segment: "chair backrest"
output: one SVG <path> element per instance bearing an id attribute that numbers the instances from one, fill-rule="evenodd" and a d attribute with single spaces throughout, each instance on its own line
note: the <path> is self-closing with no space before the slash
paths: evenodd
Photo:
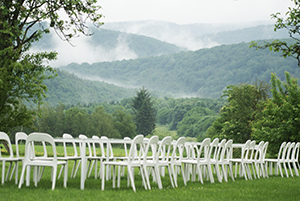
<path id="1" fill-rule="evenodd" d="M 189 143 L 185 143 L 185 147 L 186 157 L 184 158 L 191 159 L 195 159 L 197 158 L 198 148 L 197 143 L 193 142 L 187 142 Z"/>
<path id="2" fill-rule="evenodd" d="M 283 160 L 285 160 L 286 159 L 287 151 L 289 148 L 291 144 L 291 142 L 287 142 L 282 151 L 281 158 Z"/>
<path id="3" fill-rule="evenodd" d="M 129 151 L 128 160 L 130 162 L 135 160 L 140 161 L 142 156 L 141 154 L 143 153 L 143 144 L 144 136 L 142 135 L 137 135 L 137 137 L 136 135 L 132 141 L 131 146 Z M 140 153 L 137 153 L 138 152 Z"/>
<path id="4" fill-rule="evenodd" d="M 251 159 L 254 159 L 256 161 L 261 161 L 263 156 L 263 148 L 265 143 L 264 141 L 260 141 L 256 148 L 254 148 L 255 152 L 255 154 L 254 158 Z"/>
<path id="5" fill-rule="evenodd" d="M 217 152 L 218 150 L 219 138 L 215 138 L 211 143 L 210 145 L 209 152 L 209 157 L 215 159 L 216 159 Z"/>
<path id="6" fill-rule="evenodd" d="M 209 138 L 205 138 L 201 143 L 201 144 L 197 153 L 197 160 L 199 161 L 200 159 L 204 159 L 209 160 L 210 156 L 209 152 L 211 144 L 211 139 Z"/>
<path id="7" fill-rule="evenodd" d="M 250 160 L 255 159 L 258 157 L 258 149 L 256 149 L 256 141 L 254 140 L 252 141 L 251 141 L 249 149 L 249 154 L 251 155 L 248 156 Z"/>
<path id="8" fill-rule="evenodd" d="M 170 153 L 172 141 L 172 137 L 171 136 L 167 136 L 163 138 L 160 143 L 158 149 L 157 154 L 155 158 L 156 161 L 160 160 L 161 161 L 169 161 L 170 157 Z"/>
<path id="9" fill-rule="evenodd" d="M 93 137 L 92 135 L 92 139 L 94 139 L 98 141 L 96 142 L 93 141 L 92 143 L 93 147 L 93 153 L 95 157 L 98 156 L 105 157 L 104 145 L 103 144 L 99 139 L 100 139 L 99 137 L 94 135 Z M 99 155 L 98 155 L 96 150 L 97 146 L 98 143 L 100 150 L 101 151 Z"/>
<path id="10" fill-rule="evenodd" d="M 6 141 L 9 151 L 8 149 L 9 153 L 10 151 L 9 155 L 9 158 L 13 158 L 13 151 L 11 143 L 9 136 L 5 133 L 4 132 L 0 132 L 0 142 L 1 140 Z M 1 150 L 0 153 L 0 158 L 2 157 L 1 154 Z"/>
<path id="11" fill-rule="evenodd" d="M 185 142 L 185 137 L 180 137 L 175 143 L 173 146 L 173 149 L 171 157 L 171 161 L 176 161 L 180 162 L 183 157 L 183 154 Z"/>
<path id="12" fill-rule="evenodd" d="M 264 162 L 266 155 L 269 142 L 268 141 L 264 143 L 263 148 L 262 159 Z"/>
<path id="13" fill-rule="evenodd" d="M 293 161 L 298 162 L 299 152 L 300 142 L 297 142 L 293 150 L 291 158 Z"/>
<path id="14" fill-rule="evenodd" d="M 17 132 L 15 135 L 15 139 L 16 153 L 16 157 L 20 157 L 20 153 L 19 146 L 20 141 L 22 141 L 26 142 L 26 140 L 28 136 L 26 133 L 22 132 Z"/>
<path id="15" fill-rule="evenodd" d="M 218 149 L 217 153 L 215 157 L 215 159 L 219 161 L 219 160 L 221 161 L 223 160 L 222 156 L 223 157 L 225 156 L 221 154 L 223 153 L 221 152 L 225 152 L 225 149 L 226 139 L 225 139 L 221 140 L 221 141 L 218 145 Z"/>
<path id="16" fill-rule="evenodd" d="M 92 157 L 93 153 L 92 155 L 92 151 L 91 144 L 90 143 L 86 143 L 88 148 L 89 153 L 88 156 L 91 157 Z M 88 137 L 86 135 L 82 134 L 80 134 L 79 137 L 79 139 L 88 139 Z"/>
<path id="17" fill-rule="evenodd" d="M 223 160 L 228 160 L 232 158 L 233 150 L 232 143 L 233 145 L 233 140 L 231 139 L 226 142 L 224 150 L 225 150 L 224 153 Z"/>
<path id="18" fill-rule="evenodd" d="M 282 153 L 286 145 L 286 142 L 283 142 L 280 147 L 278 153 L 277 159 L 280 160 L 278 159 L 282 158 Z"/>
<path id="19" fill-rule="evenodd" d="M 107 150 L 105 151 L 109 152 L 109 157 L 113 157 L 114 156 L 112 146 L 110 143 L 106 143 L 107 147 L 106 146 Z M 103 139 L 108 140 L 108 137 L 106 136 L 101 136 L 100 139 Z"/>
<path id="20" fill-rule="evenodd" d="M 78 154 L 76 144 L 75 142 L 72 142 L 73 147 L 74 157 L 78 157 Z M 64 133 L 62 137 L 62 138 L 67 139 L 73 139 L 73 136 L 67 133 Z M 63 142 L 64 150 L 64 155 L 66 156 L 68 155 L 67 152 L 66 142 Z"/>
<path id="21" fill-rule="evenodd" d="M 127 144 L 128 143 L 124 142 L 125 156 L 126 157 L 128 157 L 128 153 Z M 129 137 L 125 137 L 122 139 L 127 140 L 131 140 L 131 138 Z"/>
<path id="22" fill-rule="evenodd" d="M 292 151 L 294 148 L 296 143 L 294 142 L 292 142 L 289 147 L 286 154 L 286 160 L 290 160 L 291 158 Z"/>
<path id="23" fill-rule="evenodd" d="M 47 157 L 47 160 L 51 160 L 54 162 L 58 161 L 57 160 L 56 146 L 54 141 L 51 135 L 44 133 L 39 133 L 36 132 L 29 134 L 26 140 L 25 149 L 25 160 L 28 162 L 33 162 L 34 160 L 33 161 L 34 156 L 32 154 L 32 150 L 33 150 L 32 146 L 34 146 L 34 142 L 41 142 L 45 144 L 47 143 L 51 145 L 52 146 L 53 156 L 54 157 L 48 157 L 48 156 L 44 154 L 44 157 Z"/>
<path id="24" fill-rule="evenodd" d="M 249 155 L 250 147 L 251 140 L 247 140 L 244 145 L 242 149 L 242 153 L 241 158 L 243 160 L 247 160 Z"/>
<path id="25" fill-rule="evenodd" d="M 148 141 L 146 145 L 145 150 L 143 152 L 143 160 L 146 161 L 147 161 L 147 158 L 149 150 L 151 149 L 152 154 L 154 158 L 152 159 L 155 160 L 156 160 L 157 155 L 156 151 L 157 153 L 157 144 L 158 146 L 159 137 L 157 136 L 152 136 L 151 138 L 146 141 Z"/>

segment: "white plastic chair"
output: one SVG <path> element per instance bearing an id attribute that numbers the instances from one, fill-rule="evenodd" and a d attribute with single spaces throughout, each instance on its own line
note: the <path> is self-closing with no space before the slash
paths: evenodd
<path id="1" fill-rule="evenodd" d="M 289 170 L 292 177 L 293 177 L 293 174 L 291 166 L 292 158 L 292 153 L 294 149 L 296 143 L 294 142 L 292 142 L 289 147 L 287 151 L 284 165 L 285 169 L 286 167 L 287 166 Z M 286 171 L 286 176 L 289 177 L 288 171 Z"/>
<path id="2" fill-rule="evenodd" d="M 224 180 L 227 182 L 228 182 L 227 175 L 228 177 L 228 173 L 227 172 L 229 168 L 229 173 L 232 179 L 232 181 L 234 181 L 233 170 L 232 162 L 229 160 L 232 158 L 232 154 L 233 148 L 232 149 L 233 140 L 228 140 L 225 145 L 224 149 L 221 151 L 221 155 L 220 158 L 219 163 L 221 166 L 221 171 L 222 169 L 221 175 L 222 179 L 224 176 Z"/>
<path id="3" fill-rule="evenodd" d="M 98 172 L 98 160 L 100 163 L 100 165 L 105 158 L 106 158 L 105 155 L 103 143 L 102 144 L 99 137 L 94 135 L 93 137 L 92 135 L 92 139 L 97 140 L 96 142 L 94 141 L 92 142 L 93 154 L 92 158 L 93 158 L 92 162 L 88 176 L 89 177 L 90 177 L 92 170 L 95 166 L 95 178 L 97 178 Z M 99 167 L 99 177 L 100 175 L 100 171 L 101 171 Z M 98 150 L 99 152 L 96 151 Z"/>
<path id="4" fill-rule="evenodd" d="M 1 152 L 0 150 L 0 162 L 2 162 L 2 184 L 3 186 L 5 180 L 6 182 L 12 169 L 12 164 L 15 163 L 15 164 L 22 159 L 19 159 L 21 158 L 15 157 L 14 158 L 13 151 L 11 143 L 9 136 L 5 133 L 4 132 L 0 132 L 0 140 L 5 141 L 7 144 L 9 151 L 9 156 L 7 157 L 2 157 Z M 5 178 L 5 165 L 7 161 L 9 164 L 8 170 Z M 16 170 L 15 174 L 16 180 L 17 183 L 18 172 Z"/>
<path id="5" fill-rule="evenodd" d="M 282 157 L 279 161 L 279 167 L 281 167 L 281 163 L 285 171 L 286 177 L 290 177 L 289 176 L 286 165 L 287 161 L 288 153 L 290 153 L 290 147 L 292 143 L 290 142 L 288 142 L 284 148 L 282 153 Z M 280 175 L 283 177 L 283 174 Z"/>
<path id="6" fill-rule="evenodd" d="M 266 170 L 268 168 L 268 164 L 270 164 L 269 167 L 269 174 L 272 175 L 273 173 L 272 174 L 273 166 L 273 162 L 275 165 L 275 174 L 278 175 L 278 168 L 282 177 L 283 177 L 281 166 L 282 160 L 283 160 L 285 156 L 284 157 L 286 150 L 286 144 L 288 143 L 284 142 L 283 142 L 280 147 L 278 152 L 277 159 L 269 158 L 265 158 L 265 166 Z"/>
<path id="7" fill-rule="evenodd" d="M 161 183 L 158 166 L 156 166 L 157 150 L 158 152 L 157 148 L 159 139 L 158 136 L 152 136 L 148 141 L 144 151 L 142 160 L 141 161 L 147 186 L 149 190 L 151 189 L 149 177 L 151 169 L 153 171 L 154 171 L 155 178 L 160 189 L 162 188 Z M 148 158 L 148 153 L 151 151 L 154 157 Z"/>
<path id="8" fill-rule="evenodd" d="M 180 137 L 175 143 L 173 146 L 173 151 L 169 162 L 171 173 L 173 177 L 173 182 L 174 180 L 175 187 L 178 187 L 177 182 L 177 176 L 179 173 L 178 169 L 180 168 L 183 179 L 184 185 L 186 185 L 186 180 L 182 163 L 184 147 L 185 145 L 185 137 Z"/>
<path id="9" fill-rule="evenodd" d="M 202 183 L 203 183 L 203 179 L 202 177 L 203 173 L 203 169 L 205 172 L 206 168 L 209 173 L 207 174 L 210 176 L 212 175 L 211 170 L 212 169 L 207 167 L 210 166 L 210 162 L 209 164 L 210 158 L 209 158 L 211 139 L 209 138 L 205 138 L 201 143 L 201 144 L 197 152 L 197 156 L 194 160 L 193 158 L 188 159 L 184 159 L 181 161 L 184 165 L 184 167 L 187 167 L 187 165 L 191 165 L 192 167 L 192 181 L 195 181 L 196 175 L 198 172 L 198 180 Z M 188 172 L 188 169 L 185 169 L 185 176 Z"/>
<path id="10" fill-rule="evenodd" d="M 240 177 L 244 176 L 245 180 L 247 180 L 247 174 L 250 179 L 252 178 L 251 173 L 248 166 L 245 164 L 247 164 L 251 161 L 248 159 L 249 153 L 251 140 L 247 140 L 243 147 L 242 146 L 241 158 L 233 158 L 229 160 L 234 163 L 235 163 L 235 177 L 237 177 L 237 168 L 239 164 L 240 166 Z"/>
<path id="11" fill-rule="evenodd" d="M 143 184 L 146 189 L 146 184 L 144 178 L 143 172 L 141 164 L 141 156 L 143 145 L 143 135 L 137 135 L 132 141 L 128 157 L 128 160 L 118 161 L 103 161 L 101 164 L 101 170 L 102 186 L 102 190 L 104 190 L 105 186 L 105 167 L 108 166 L 108 167 L 113 166 L 113 188 L 115 188 L 115 183 L 116 171 L 115 169 L 117 165 L 119 168 L 119 172 L 120 174 L 120 168 L 123 166 L 127 167 L 128 174 L 129 180 L 130 178 L 132 188 L 135 193 L 136 191 L 134 180 L 134 168 L 139 168 L 142 176 Z M 120 176 L 122 175 L 118 174 L 118 182 L 117 186 L 120 187 Z M 138 151 L 139 149 L 139 153 L 135 153 Z"/>
<path id="12" fill-rule="evenodd" d="M 221 163 L 223 160 L 224 154 L 221 153 L 224 152 L 225 149 L 226 139 L 224 139 L 219 143 L 218 143 L 216 152 L 215 153 L 213 158 L 211 159 L 210 160 L 211 166 L 212 164 L 215 168 L 213 169 L 216 171 L 217 177 L 219 182 L 222 182 L 222 176 L 220 171 L 220 167 Z"/>
<path id="13" fill-rule="evenodd" d="M 299 166 L 297 168 L 298 159 L 299 151 L 300 143 L 298 142 L 296 143 L 291 155 L 290 161 L 289 161 L 292 165 L 294 169 L 295 175 L 298 176 L 299 176 L 298 168 Z"/>
<path id="14" fill-rule="evenodd" d="M 252 168 L 252 172 L 255 179 L 256 179 L 256 172 L 255 174 L 256 166 L 256 162 L 258 158 L 259 157 L 262 150 L 261 150 L 264 143 L 262 140 L 259 144 L 260 145 L 256 145 L 256 141 L 254 140 L 252 141 L 251 141 L 249 149 L 248 159 L 247 161 L 249 172 L 251 172 L 250 169 L 250 165 Z M 251 178 L 252 180 L 252 177 Z"/>
<path id="15" fill-rule="evenodd" d="M 85 143 L 87 144 L 88 151 L 89 152 L 87 157 L 86 155 L 86 158 L 88 162 L 86 171 L 87 177 L 88 175 L 88 170 L 90 169 L 92 162 L 93 161 L 97 161 L 98 159 L 98 157 L 94 157 L 93 154 L 92 147 L 90 142 L 87 142 L 89 143 Z M 82 134 L 80 134 L 79 137 L 79 139 L 88 139 L 88 137 L 86 135 Z"/>
<path id="16" fill-rule="evenodd" d="M 69 161 L 74 161 L 74 162 L 70 178 L 75 178 L 78 169 L 76 169 L 76 165 L 78 161 L 78 165 L 79 165 L 81 161 L 81 157 L 78 155 L 76 143 L 75 142 L 71 142 L 73 149 L 74 155 L 68 155 L 67 148 L 67 144 L 71 144 L 69 143 L 63 142 L 64 153 L 64 157 L 58 157 L 58 159 L 61 159 Z M 64 133 L 62 137 L 62 138 L 67 139 L 73 139 L 73 136 L 69 134 L 65 133 Z M 58 177 L 59 179 L 62 173 L 63 169 L 64 166 L 62 166 Z"/>
<path id="17" fill-rule="evenodd" d="M 65 170 L 64 171 L 64 179 L 63 184 L 65 188 L 67 187 L 68 169 L 68 163 L 65 161 L 57 161 L 56 147 L 55 143 L 53 139 L 49 134 L 43 133 L 31 133 L 27 138 L 25 146 L 25 156 L 23 162 L 22 171 L 19 186 L 20 189 L 24 181 L 25 174 L 25 170 L 27 166 L 52 167 L 52 190 L 56 189 L 55 188 L 56 179 L 57 171 L 57 166 L 59 165 L 63 165 Z M 35 157 L 32 152 L 32 146 L 34 146 L 34 142 L 44 142 L 49 144 L 52 146 L 53 156 L 54 157 L 49 157 L 39 158 Z M 37 178 L 37 173 L 38 172 L 34 171 L 35 177 L 34 175 L 35 186 L 37 186 L 38 179 Z M 27 178 L 28 178 L 26 182 L 27 186 L 29 186 L 30 171 L 27 171 Z"/>
<path id="18" fill-rule="evenodd" d="M 257 177 L 260 178 L 261 174 L 263 177 L 267 177 L 267 173 L 264 165 L 265 163 L 265 156 L 267 149 L 269 143 L 267 142 L 262 141 L 258 144 L 257 151 L 255 157 L 253 161 L 253 163 L 255 166 Z"/>
<path id="19" fill-rule="evenodd" d="M 15 138 L 16 154 L 16 158 L 20 158 L 19 159 L 14 165 L 13 169 L 11 173 L 10 180 L 12 179 L 14 173 L 15 175 L 15 183 L 18 184 L 18 166 L 19 162 L 23 160 L 24 158 L 25 157 L 20 157 L 19 145 L 20 141 L 22 141 L 26 142 L 27 137 L 28 135 L 26 133 L 22 132 L 18 132 L 15 134 Z"/>

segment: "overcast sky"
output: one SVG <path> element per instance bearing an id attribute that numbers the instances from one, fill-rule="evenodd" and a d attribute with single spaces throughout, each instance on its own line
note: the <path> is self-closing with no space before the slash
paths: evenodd
<path id="1" fill-rule="evenodd" d="M 285 13 L 288 9 L 288 7 L 294 5 L 291 0 L 97 0 L 102 7 L 102 14 L 106 17 L 102 20 L 106 22 L 133 21 L 144 20 L 158 20 L 172 22 L 179 24 L 202 23 L 215 23 L 261 21 L 271 20 L 270 15 L 277 12 Z"/>

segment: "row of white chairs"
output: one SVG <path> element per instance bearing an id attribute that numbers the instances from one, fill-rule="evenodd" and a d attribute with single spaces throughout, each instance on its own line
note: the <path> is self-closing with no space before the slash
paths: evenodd
<path id="1" fill-rule="evenodd" d="M 265 161 L 265 166 L 266 172 L 268 169 L 268 164 L 269 166 L 269 174 L 272 175 L 273 173 L 273 169 L 274 167 L 275 174 L 278 175 L 278 169 L 280 172 L 281 177 L 284 177 L 282 169 L 283 166 L 285 173 L 286 177 L 289 177 L 289 171 L 291 176 L 293 176 L 293 170 L 294 168 L 295 176 L 299 176 L 298 168 L 300 171 L 299 158 L 299 154 L 300 142 L 283 142 L 280 147 L 276 159 L 266 158 Z"/>
<path id="2" fill-rule="evenodd" d="M 266 177 L 268 177 L 268 173 L 265 169 L 264 162 L 265 164 L 265 158 L 269 142 L 260 141 L 257 145 L 255 140 L 247 140 L 245 144 L 240 148 L 242 148 L 241 155 L 239 158 L 233 158 L 232 157 L 231 162 L 235 163 L 235 177 L 237 177 L 238 169 L 239 166 L 239 171 L 240 177 L 244 176 L 246 180 L 248 179 L 252 179 L 252 173 L 254 178 L 260 178 L 261 176 Z M 251 174 L 251 170 L 252 168 L 252 172 Z"/>
<path id="3" fill-rule="evenodd" d="M 113 187 L 116 187 L 116 167 L 119 167 L 117 187 L 120 187 L 120 177 L 124 175 L 124 167 L 127 167 L 128 174 L 128 184 L 136 191 L 134 180 L 134 168 L 138 168 L 142 178 L 145 189 L 151 189 L 149 176 L 152 175 L 159 188 L 163 188 L 160 176 L 164 176 L 165 168 L 167 168 L 172 186 L 177 187 L 177 177 L 180 172 L 185 186 L 188 180 L 195 181 L 198 174 L 198 179 L 202 184 L 205 177 L 213 184 L 215 172 L 219 183 L 223 180 L 228 181 L 228 172 L 234 182 L 233 167 L 233 163 L 235 163 L 235 177 L 237 177 L 237 169 L 239 165 L 240 175 L 248 179 L 252 179 L 252 173 L 255 178 L 268 177 L 268 163 L 270 166 L 269 174 L 272 174 L 273 164 L 275 164 L 275 174 L 278 174 L 278 169 L 283 177 L 281 166 L 283 167 L 288 178 L 288 168 L 292 177 L 292 166 L 296 175 L 299 176 L 298 169 L 299 169 L 298 156 L 300 143 L 282 143 L 278 155 L 278 159 L 271 159 L 265 158 L 268 145 L 268 142 L 261 141 L 257 146 L 255 141 L 248 140 L 243 146 L 240 158 L 232 158 L 233 152 L 233 141 L 224 139 L 220 143 L 218 137 L 212 141 L 208 138 L 204 139 L 201 143 L 193 142 L 185 142 L 184 136 L 173 142 L 171 137 L 167 137 L 160 141 L 156 135 L 145 141 L 144 135 L 138 135 L 131 141 L 129 153 L 127 147 L 128 143 L 124 143 L 125 156 L 121 157 L 115 157 L 111 145 L 108 143 L 105 151 L 104 144 L 97 140 L 87 143 L 88 152 L 87 159 L 88 160 L 86 175 L 90 176 L 93 169 L 95 170 L 95 178 L 102 178 L 102 189 L 104 191 L 105 181 L 112 177 L 113 181 Z M 2 161 L 2 185 L 6 181 L 11 173 L 10 180 L 15 174 L 15 182 L 18 183 L 18 162 L 23 161 L 23 165 L 19 187 L 24 183 L 25 171 L 26 166 L 35 166 L 33 177 L 36 186 L 43 174 L 43 168 L 36 168 L 43 166 L 52 166 L 52 189 L 55 188 L 57 165 L 62 165 L 58 178 L 60 177 L 64 168 L 64 185 L 66 188 L 68 176 L 67 160 L 73 160 L 74 164 L 71 175 L 71 178 L 75 177 L 79 166 L 81 162 L 81 158 L 77 152 L 76 144 L 72 142 L 74 156 L 67 153 L 66 142 L 63 143 L 64 149 L 64 157 L 57 157 L 56 152 L 55 144 L 52 137 L 48 134 L 38 133 L 29 134 L 30 138 L 23 132 L 18 132 L 15 137 L 16 147 L 16 158 L 10 150 L 10 157 L 2 157 L 0 152 L 0 161 Z M 44 155 L 37 157 L 34 153 L 34 141 L 41 141 L 44 149 Z M 20 157 L 18 143 L 22 140 L 26 140 L 25 153 L 28 157 Z M 0 140 L 7 140 L 8 149 L 13 150 L 9 138 L 4 132 L 0 132 Z M 48 157 L 45 143 L 47 142 L 53 147 L 53 156 Z M 27 174 L 26 185 L 29 185 L 30 169 L 28 169 Z M 9 167 L 5 178 L 5 163 L 9 161 Z M 64 134 L 62 138 L 72 138 L 71 134 Z M 88 139 L 83 134 L 78 137 L 82 139 Z M 93 136 L 93 139 L 99 139 L 99 136 Z M 104 154 L 109 150 L 110 156 Z M 98 162 L 100 162 L 100 168 L 98 169 Z M 103 136 L 101 137 L 107 139 L 107 137 Z"/>

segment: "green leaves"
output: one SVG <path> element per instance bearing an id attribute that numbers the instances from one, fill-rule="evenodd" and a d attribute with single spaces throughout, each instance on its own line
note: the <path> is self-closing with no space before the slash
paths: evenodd
<path id="1" fill-rule="evenodd" d="M 299 110 L 300 104 L 300 90 L 297 79 L 292 77 L 288 72 L 285 72 L 286 82 L 281 81 L 275 74 L 271 74 L 272 92 L 273 98 L 268 101 L 264 102 L 264 108 L 257 121 L 253 123 L 253 138 L 261 140 L 269 141 L 272 146 L 270 146 L 270 151 L 276 154 L 280 145 L 283 141 L 292 141 L 296 139 L 299 139 L 300 135 L 299 128 L 300 124 L 299 120 L 300 116 Z"/>
<path id="2" fill-rule="evenodd" d="M 252 85 L 250 84 L 245 84 L 233 85 L 227 86 L 225 91 L 223 91 L 223 97 L 228 97 L 228 102 L 224 106 L 221 111 L 220 116 L 212 125 L 207 131 L 207 136 L 213 138 L 217 137 L 222 139 L 224 138 L 228 139 L 232 139 L 236 142 L 244 142 L 251 138 L 252 130 L 251 126 L 252 122 L 256 120 L 256 114 L 260 113 L 262 109 L 262 102 L 268 98 L 269 89 L 269 85 L 264 82 L 258 81 Z"/>
<path id="3" fill-rule="evenodd" d="M 30 126 L 34 113 L 29 111 L 22 102 L 28 102 L 42 104 L 47 88 L 43 83 L 45 79 L 49 79 L 55 77 L 55 70 L 46 65 L 49 61 L 56 59 L 57 53 L 53 52 L 43 52 L 32 54 L 28 53 L 32 43 L 41 39 L 43 33 L 49 33 L 49 29 L 41 22 L 50 20 L 50 27 L 54 28 L 61 38 L 68 41 L 75 36 L 77 30 L 87 35 L 85 31 L 87 28 L 86 24 L 88 21 L 97 22 L 103 16 L 97 12 L 102 7 L 95 5 L 97 1 L 91 0 L 25 0 L 23 1 L 6 1 L 1 5 L 0 16 L 0 111 L 0 129 L 7 132 L 17 126 Z M 64 21 L 61 16 L 62 9 L 66 12 L 68 19 Z M 39 27 L 34 25 L 40 24 Z"/>
<path id="4" fill-rule="evenodd" d="M 257 43 L 253 42 L 251 43 L 250 47 L 254 47 L 257 49 L 262 49 L 269 48 L 270 51 L 279 52 L 281 52 L 283 57 L 292 57 L 298 60 L 298 68 L 300 65 L 300 48 L 299 37 L 300 31 L 299 33 L 300 19 L 300 9 L 299 5 L 300 1 L 298 0 L 294 0 L 295 6 L 296 7 L 290 8 L 291 7 L 287 8 L 289 9 L 285 15 L 287 16 L 285 19 L 280 17 L 281 13 L 272 14 L 271 17 L 272 18 L 277 20 L 273 31 L 277 31 L 278 29 L 282 29 L 284 28 L 288 30 L 289 37 L 290 36 L 296 42 L 293 44 L 288 44 L 284 41 L 275 40 L 271 43 L 267 43 L 267 42 L 263 45 L 257 45 Z"/>

